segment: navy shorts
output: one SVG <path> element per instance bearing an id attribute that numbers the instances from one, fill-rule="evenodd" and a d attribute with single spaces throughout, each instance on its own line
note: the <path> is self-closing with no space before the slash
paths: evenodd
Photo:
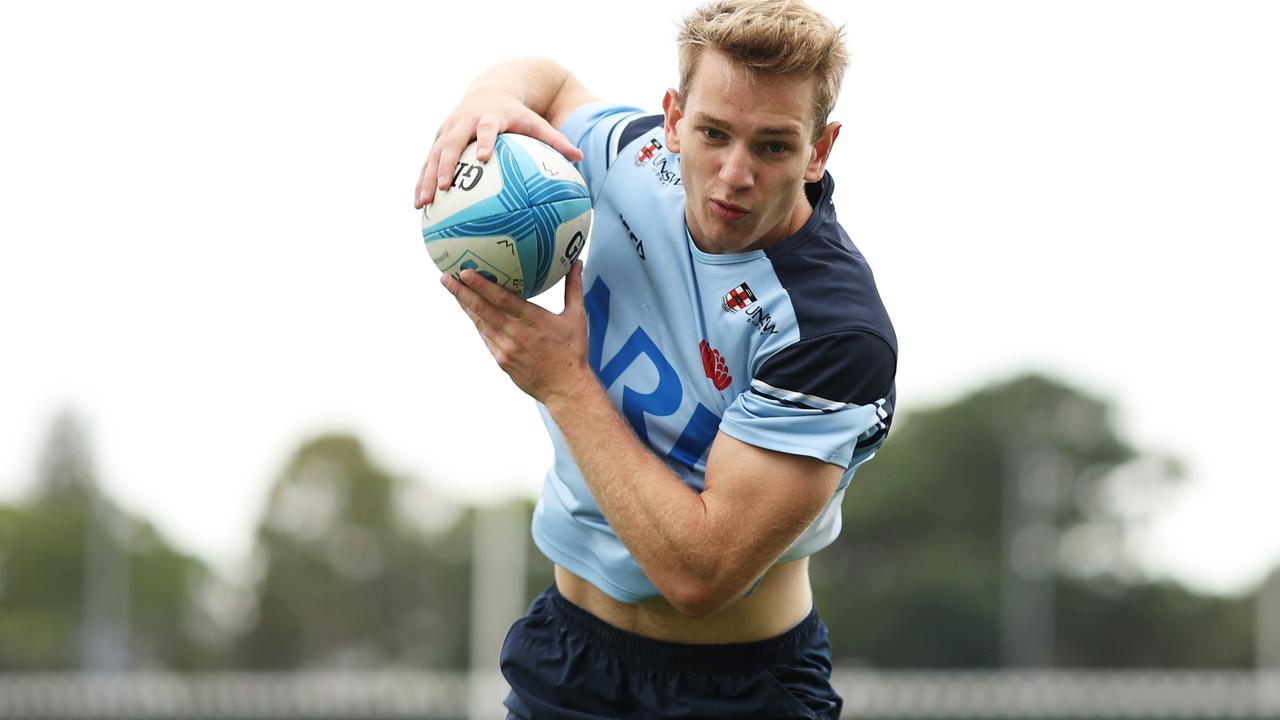
<path id="1" fill-rule="evenodd" d="M 553 585 L 534 600 L 527 615 L 513 625 L 502 647 L 500 666 L 512 690 L 505 701 L 509 720 L 582 720 L 604 718 L 701 718 L 722 720 L 744 718 L 779 720 L 789 718 L 838 719 L 843 701 L 830 685 L 830 648 L 826 628 L 814 610 L 796 626 L 776 638 L 756 642 L 729 644 L 683 644 L 658 641 L 615 628 L 562 597 Z"/>

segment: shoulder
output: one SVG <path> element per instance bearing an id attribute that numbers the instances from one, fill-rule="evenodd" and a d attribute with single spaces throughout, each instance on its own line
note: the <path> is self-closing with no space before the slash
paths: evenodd
<path id="1" fill-rule="evenodd" d="M 785 291 L 794 310 L 801 342 L 826 336 L 851 337 L 859 333 L 878 337 L 890 353 L 897 356 L 897 341 L 893 326 L 879 293 L 869 264 L 837 220 L 832 199 L 834 182 L 828 173 L 820 183 L 811 184 L 806 189 L 814 206 L 813 214 L 800 232 L 779 244 L 765 250 L 779 283 Z"/>
<path id="2" fill-rule="evenodd" d="M 616 160 L 623 152 L 634 152 L 627 146 L 642 143 L 656 127 L 660 131 L 663 116 L 648 114 L 638 108 L 602 102 L 588 102 L 573 111 L 559 128 L 585 155 L 576 165 L 591 189 L 593 201 L 599 198 L 606 176 L 610 175 Z"/>
<path id="3" fill-rule="evenodd" d="M 585 153 L 589 151 L 600 156 L 600 160 L 608 165 L 630 143 L 653 128 L 661 128 L 663 119 L 662 114 L 648 114 L 636 107 L 597 101 L 582 104 L 571 113 L 558 128 Z"/>
<path id="4" fill-rule="evenodd" d="M 763 394 L 795 393 L 812 399 L 815 407 L 872 404 L 892 395 L 897 363 L 897 337 L 868 263 L 836 220 L 831 200 L 833 182 L 829 174 L 808 189 L 815 209 L 807 225 L 797 235 L 765 251 L 794 312 L 797 331 L 796 339 L 773 353 L 759 365 L 754 376 L 759 386 L 752 389 Z"/>

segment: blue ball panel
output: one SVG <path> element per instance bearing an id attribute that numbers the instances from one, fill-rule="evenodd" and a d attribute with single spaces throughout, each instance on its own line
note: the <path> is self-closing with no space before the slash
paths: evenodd
<path id="1" fill-rule="evenodd" d="M 520 277 L 500 283 L 527 298 L 540 293 L 548 284 L 548 278 L 556 261 L 556 232 L 564 223 L 590 211 L 590 198 L 575 198 L 541 204 L 534 207 L 470 220 L 424 235 L 427 245 L 438 239 L 467 237 L 486 238 L 503 237 L 510 238 L 519 261 Z M 449 265 L 440 269 L 445 272 L 459 272 L 467 261 L 473 262 L 477 272 L 489 272 L 499 280 L 507 275 L 496 268 L 507 258 L 485 258 L 486 253 L 510 252 L 509 248 L 495 248 L 493 243 L 488 243 L 455 257 Z"/>

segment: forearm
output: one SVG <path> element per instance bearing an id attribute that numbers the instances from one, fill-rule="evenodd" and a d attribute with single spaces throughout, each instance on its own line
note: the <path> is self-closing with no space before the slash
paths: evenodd
<path id="1" fill-rule="evenodd" d="M 754 577 L 740 572 L 727 548 L 717 540 L 716 515 L 699 494 L 688 486 L 644 445 L 617 411 L 592 375 L 581 383 L 578 393 L 549 399 L 546 404 L 600 508 L 611 527 L 661 593 L 679 609 L 689 615 L 705 615 L 739 594 Z"/>
<path id="2" fill-rule="evenodd" d="M 570 77 L 569 71 L 553 60 L 546 58 L 532 57 L 506 61 L 485 70 L 473 81 L 467 91 L 467 95 L 491 93 L 512 97 L 544 118 L 548 117 L 560 92 Z"/>

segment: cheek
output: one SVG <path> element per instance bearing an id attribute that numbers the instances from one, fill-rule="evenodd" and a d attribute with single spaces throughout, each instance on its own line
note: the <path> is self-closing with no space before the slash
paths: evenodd
<path id="1" fill-rule="evenodd" d="M 692 195 L 701 192 L 702 184 L 707 176 L 705 169 L 696 158 L 689 158 L 682 154 L 681 173 L 686 195 Z"/>

